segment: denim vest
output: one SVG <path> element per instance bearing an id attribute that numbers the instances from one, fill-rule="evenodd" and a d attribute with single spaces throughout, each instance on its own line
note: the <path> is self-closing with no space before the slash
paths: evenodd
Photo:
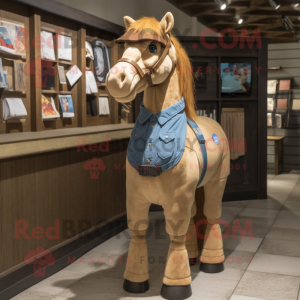
<path id="1" fill-rule="evenodd" d="M 127 157 L 130 164 L 135 168 L 139 165 L 160 166 L 162 171 L 163 172 L 175 166 L 180 160 L 183 154 L 185 147 L 187 124 L 187 118 L 184 111 L 185 105 L 183 97 L 181 100 L 168 108 L 155 114 L 152 113 L 145 108 L 142 101 L 140 107 L 140 111 L 137 122 L 136 122 L 131 135 L 127 151 Z"/>

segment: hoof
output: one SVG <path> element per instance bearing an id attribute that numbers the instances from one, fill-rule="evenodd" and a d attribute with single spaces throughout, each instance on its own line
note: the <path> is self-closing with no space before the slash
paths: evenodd
<path id="1" fill-rule="evenodd" d="M 149 288 L 149 284 L 148 280 L 147 280 L 143 282 L 132 282 L 126 279 L 124 280 L 123 289 L 126 291 L 130 293 L 142 293 L 146 292 Z"/>
<path id="2" fill-rule="evenodd" d="M 180 286 L 170 286 L 163 284 L 161 291 L 161 295 L 164 299 L 173 300 L 181 300 L 189 298 L 192 294 L 191 286 L 190 285 Z"/>
<path id="3" fill-rule="evenodd" d="M 194 258 L 189 258 L 189 262 L 190 266 L 192 266 L 196 265 L 196 257 Z"/>
<path id="4" fill-rule="evenodd" d="M 216 264 L 202 263 L 201 261 L 200 266 L 200 271 L 207 273 L 219 273 L 223 271 L 224 270 L 224 266 L 223 262 L 221 263 Z"/>

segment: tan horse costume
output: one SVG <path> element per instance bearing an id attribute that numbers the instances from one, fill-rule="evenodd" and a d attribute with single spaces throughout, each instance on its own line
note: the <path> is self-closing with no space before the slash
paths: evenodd
<path id="1" fill-rule="evenodd" d="M 203 170 L 203 157 L 195 134 L 191 127 L 187 125 L 185 148 L 179 163 L 175 166 L 155 177 L 141 176 L 137 170 L 126 161 L 127 214 L 128 222 L 132 237 L 129 250 L 130 263 L 127 264 L 124 276 L 124 289 L 129 292 L 145 292 L 149 287 L 148 280 L 149 276 L 146 237 L 146 232 L 149 222 L 148 216 L 150 204 L 154 203 L 163 207 L 166 221 L 166 230 L 170 237 L 170 244 L 161 294 L 165 299 L 185 299 L 191 295 L 191 279 L 189 259 L 198 257 L 197 237 L 193 218 L 196 213 L 195 194 L 196 188 L 204 186 L 205 198 L 204 213 L 208 220 L 204 248 L 200 256 L 200 270 L 213 273 L 222 271 L 224 258 L 222 236 L 218 220 L 221 215 L 221 203 L 227 178 L 229 174 L 229 155 L 226 136 L 219 124 L 210 118 L 202 117 L 197 117 L 195 112 L 193 76 L 189 59 L 185 51 L 178 41 L 171 33 L 174 23 L 174 19 L 171 13 L 167 13 L 160 22 L 153 18 L 144 17 L 136 21 L 129 17 L 124 17 L 126 32 L 117 42 L 125 42 L 125 51 L 122 58 L 110 71 L 106 79 L 107 86 L 112 96 L 119 102 L 125 103 L 133 100 L 137 93 L 144 91 L 143 106 L 154 115 L 179 102 L 183 96 L 185 104 L 184 110 L 187 117 L 195 121 L 204 135 L 206 142 L 208 164 L 204 180 L 197 186 L 198 182 Z M 216 144 L 212 138 L 212 133 L 218 136 L 220 143 Z"/>

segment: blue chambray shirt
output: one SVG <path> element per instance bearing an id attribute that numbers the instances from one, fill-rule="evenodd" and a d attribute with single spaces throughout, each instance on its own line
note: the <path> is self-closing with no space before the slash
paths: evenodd
<path id="1" fill-rule="evenodd" d="M 135 168 L 139 165 L 150 165 L 160 166 L 163 172 L 175 166 L 181 160 L 185 146 L 187 126 L 187 118 L 184 111 L 185 105 L 184 97 L 180 101 L 160 112 L 154 114 L 145 108 L 142 101 L 140 108 L 140 112 L 131 135 L 127 151 L 128 162 Z"/>

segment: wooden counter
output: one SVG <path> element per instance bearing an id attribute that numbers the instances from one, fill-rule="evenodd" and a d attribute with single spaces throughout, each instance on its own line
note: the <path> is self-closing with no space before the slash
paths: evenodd
<path id="1" fill-rule="evenodd" d="M 98 144 L 107 141 L 111 141 L 129 138 L 134 124 L 111 124 L 113 125 L 91 126 L 92 127 L 60 129 L 37 132 L 30 132 L 7 134 L 0 134 L 0 159 L 4 159 L 14 157 L 59 150 L 77 147 L 80 144 L 88 145 L 93 143 Z"/>

